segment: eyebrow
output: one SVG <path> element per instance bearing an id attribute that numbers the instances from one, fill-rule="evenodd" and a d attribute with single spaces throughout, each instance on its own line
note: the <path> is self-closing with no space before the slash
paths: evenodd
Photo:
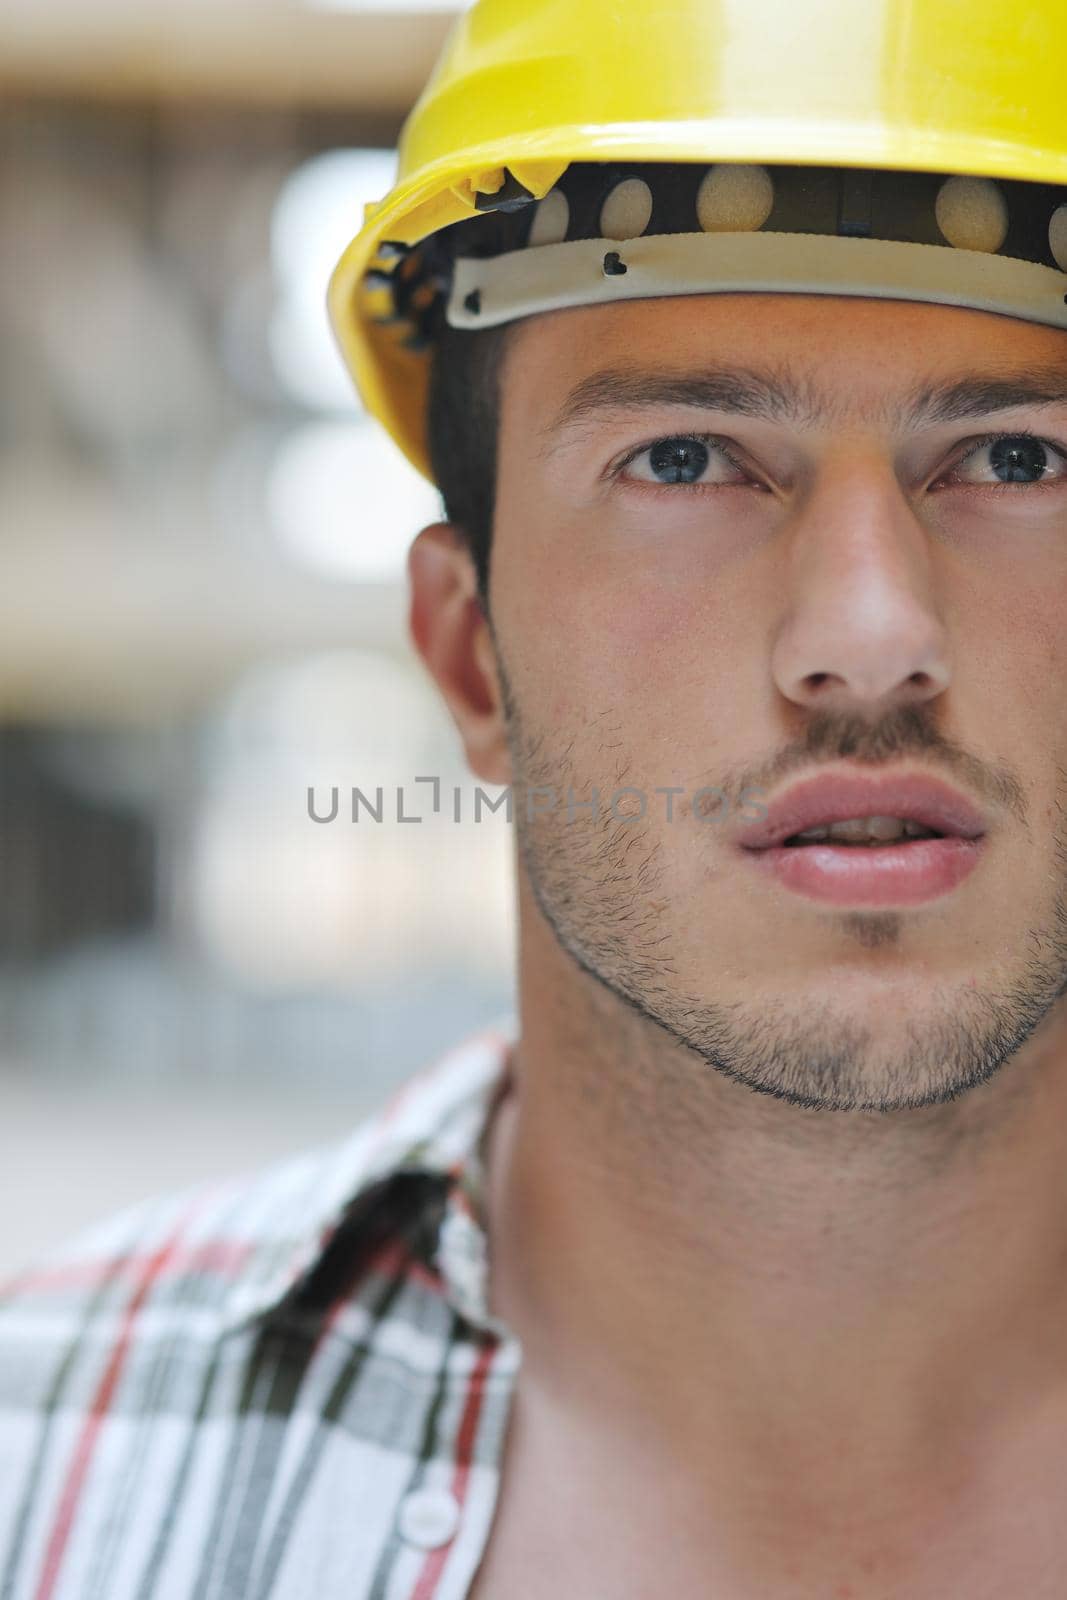
<path id="1" fill-rule="evenodd" d="M 584 430 L 599 418 L 668 405 L 727 412 L 805 428 L 841 423 L 850 408 L 840 394 L 820 392 L 809 380 L 785 368 L 720 367 L 674 372 L 629 366 L 606 369 L 586 376 L 570 390 L 558 412 L 541 432 L 543 456 L 551 454 L 569 433 Z M 948 380 L 924 380 L 902 396 L 864 408 L 862 418 L 905 430 L 970 418 L 1021 406 L 1054 406 L 1067 404 L 1067 368 L 1054 366 L 1000 374 L 968 374 Z"/>

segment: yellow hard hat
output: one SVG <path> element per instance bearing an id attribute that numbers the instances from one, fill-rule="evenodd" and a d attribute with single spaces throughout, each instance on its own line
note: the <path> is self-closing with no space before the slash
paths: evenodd
<path id="1" fill-rule="evenodd" d="M 1015 9 L 995 0 L 636 0 L 480 0 L 458 21 L 401 134 L 397 185 L 370 205 L 329 281 L 328 305 L 332 326 L 363 401 L 421 473 L 433 479 L 424 433 L 434 313 L 456 326 L 485 326 L 539 310 L 618 296 L 772 287 L 937 300 L 1067 325 L 1067 47 L 1067 0 L 1042 0 Z M 690 166 L 693 221 L 656 221 L 651 176 L 664 162 Z M 906 227 L 871 226 L 870 215 L 895 216 L 891 197 L 878 201 L 877 181 L 893 184 L 893 174 L 913 175 Z M 810 222 L 800 202 L 826 202 L 824 181 L 833 173 L 833 222 Z M 590 201 L 588 173 L 611 178 L 610 207 L 601 186 Z M 465 255 L 435 246 L 462 239 Z"/>

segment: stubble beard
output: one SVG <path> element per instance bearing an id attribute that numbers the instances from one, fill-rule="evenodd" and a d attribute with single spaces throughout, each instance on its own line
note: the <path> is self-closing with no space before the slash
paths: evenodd
<path id="1" fill-rule="evenodd" d="M 599 724 L 606 738 L 597 753 L 603 769 L 593 778 L 574 763 L 575 739 L 531 725 L 498 654 L 513 772 L 513 805 L 520 865 L 536 904 L 562 950 L 613 997 L 718 1072 L 756 1092 L 808 1109 L 889 1112 L 928 1107 L 958 1100 L 989 1080 L 1016 1054 L 1067 991 L 1067 827 L 1062 806 L 1054 839 L 1053 888 L 1046 915 L 1027 930 L 998 985 L 933 984 L 888 1031 L 834 1003 L 829 976 L 802 997 L 762 993 L 750 1000 L 687 991 L 678 976 L 679 942 L 686 937 L 671 920 L 661 841 L 651 818 L 614 817 L 608 805 L 582 809 L 595 791 L 603 798 L 627 782 L 628 762 L 620 752 L 618 727 L 606 713 L 586 719 L 584 738 Z M 852 912 L 840 918 L 842 932 L 866 951 L 897 944 L 904 922 L 898 913 Z M 538 788 L 575 800 L 572 807 L 527 805 L 527 792 Z M 702 913 L 702 929 L 716 918 L 713 900 Z"/>

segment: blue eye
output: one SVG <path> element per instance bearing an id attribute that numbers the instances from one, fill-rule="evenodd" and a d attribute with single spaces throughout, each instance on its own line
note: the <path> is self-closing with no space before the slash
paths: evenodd
<path id="1" fill-rule="evenodd" d="M 1037 484 L 1049 478 L 1063 477 L 1067 456 L 1048 442 L 1029 433 L 998 436 L 981 441 L 960 460 L 951 476 L 958 481 L 971 484 Z"/>
<path id="2" fill-rule="evenodd" d="M 722 444 L 702 436 L 679 435 L 664 437 L 631 453 L 615 470 L 615 475 L 622 475 L 630 480 L 653 485 L 693 485 L 700 488 L 744 483 L 750 480 Z M 635 464 L 647 462 L 647 471 L 633 471 Z"/>
<path id="3" fill-rule="evenodd" d="M 707 445 L 702 440 L 679 438 L 661 440 L 649 448 L 649 466 L 660 481 L 669 483 L 692 482 L 699 478 L 708 464 L 709 454 Z"/>

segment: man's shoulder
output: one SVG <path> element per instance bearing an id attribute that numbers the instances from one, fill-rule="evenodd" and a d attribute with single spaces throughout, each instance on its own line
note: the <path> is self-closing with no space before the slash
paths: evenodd
<path id="1" fill-rule="evenodd" d="M 153 1320 L 173 1326 L 180 1316 L 205 1335 L 231 1327 L 270 1305 L 315 1264 L 342 1221 L 355 1225 L 372 1214 L 374 1197 L 400 1175 L 449 1175 L 461 1171 L 476 1145 L 492 1093 L 505 1066 L 512 1035 L 506 1019 L 467 1038 L 411 1076 L 340 1139 L 274 1161 L 255 1170 L 149 1197 L 77 1232 L 0 1286 L 0 1400 L 18 1372 L 17 1346 L 40 1357 L 49 1346 L 67 1349 L 106 1325 L 116 1335 L 123 1320 L 142 1335 Z"/>
<path id="2" fill-rule="evenodd" d="M 200 1184 L 138 1204 L 88 1229 L 6 1285 L 0 1297 L 0 1589 L 5 1595 L 106 1596 L 281 1593 L 302 1600 L 323 1592 L 400 1592 L 388 1575 L 425 1554 L 405 1544 L 404 1528 L 424 1511 L 423 1479 L 434 1492 L 463 1475 L 481 1517 L 489 1495 L 511 1350 L 488 1381 L 473 1219 L 464 1207 L 481 1165 L 477 1148 L 498 1087 L 506 1083 L 510 1041 L 506 1032 L 492 1027 L 466 1040 L 413 1076 L 346 1138 L 221 1183 Z"/>

